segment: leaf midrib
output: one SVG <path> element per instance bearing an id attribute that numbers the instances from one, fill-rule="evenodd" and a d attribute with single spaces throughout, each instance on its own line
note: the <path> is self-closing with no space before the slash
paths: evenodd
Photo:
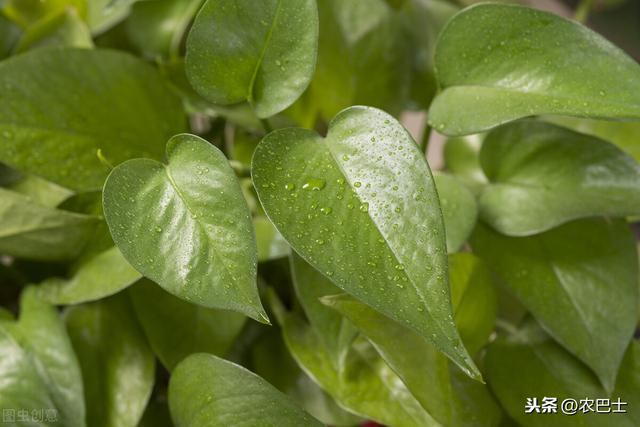
<path id="1" fill-rule="evenodd" d="M 273 19 L 268 30 L 266 37 L 254 69 L 254 71 L 249 85 L 247 97 L 248 101 L 252 104 L 254 104 L 254 91 L 256 78 L 264 60 L 265 55 L 271 41 L 273 32 L 277 22 L 281 8 L 282 0 L 277 0 L 276 7 L 274 14 Z"/>

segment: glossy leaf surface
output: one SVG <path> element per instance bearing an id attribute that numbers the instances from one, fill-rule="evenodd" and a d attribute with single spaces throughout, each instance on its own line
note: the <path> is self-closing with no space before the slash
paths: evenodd
<path id="1" fill-rule="evenodd" d="M 22 258 L 45 260 L 65 260 L 77 256 L 92 234 L 98 222 L 96 217 L 84 215 L 47 207 L 39 204 L 30 197 L 0 188 L 0 252 L 6 254 Z"/>
<path id="2" fill-rule="evenodd" d="M 173 135 L 184 130 L 184 118 L 181 105 L 160 76 L 152 67 L 126 54 L 108 50 L 64 49 L 39 49 L 1 62 L 0 70 L 0 161 L 21 171 L 35 174 L 74 190 L 95 190 L 101 188 L 108 171 L 96 154 L 98 148 L 113 165 L 136 156 L 161 158 L 163 144 Z"/>
<path id="3" fill-rule="evenodd" d="M 407 131 L 394 118 L 379 110 L 366 107 L 352 107 L 342 112 L 332 120 L 326 139 L 312 131 L 290 128 L 272 132 L 259 144 L 253 158 L 252 177 L 261 202 L 270 219 L 297 253 L 342 289 L 395 320 L 413 329 L 430 340 L 471 375 L 478 376 L 478 371 L 463 347 L 453 324 L 447 278 L 446 246 L 443 220 L 432 176 L 423 155 Z"/>
<path id="4" fill-rule="evenodd" d="M 257 260 L 255 240 L 250 214 L 233 171 L 224 156 L 218 149 L 196 136 L 184 134 L 172 138 L 167 145 L 168 165 L 149 159 L 132 160 L 117 167 L 111 172 L 105 185 L 103 200 L 105 216 L 115 243 L 132 266 L 173 294 L 187 301 L 207 307 L 236 310 L 262 322 L 268 321 L 259 300 L 256 284 L 256 270 Z"/>
<path id="5" fill-rule="evenodd" d="M 626 222 L 619 220 L 588 219 L 572 222 L 539 235 L 519 238 L 502 236 L 485 226 L 478 227 L 471 241 L 474 251 L 479 254 L 500 277 L 509 290 L 519 299 L 553 337 L 592 368 L 608 390 L 612 389 L 620 362 L 635 328 L 637 317 L 638 285 L 638 259 L 634 237 Z"/>
<path id="6" fill-rule="evenodd" d="M 232 425 L 241 425 L 249 427 L 273 426 L 294 427 L 304 426 L 319 427 L 323 425 L 301 409 L 289 398 L 260 377 L 238 365 L 209 354 L 199 353 L 190 356 L 178 365 L 171 378 L 169 389 L 169 402 L 171 414 L 176 427 L 224 427 Z"/>
<path id="7" fill-rule="evenodd" d="M 205 352 L 221 356 L 225 354 L 245 323 L 246 318 L 239 313 L 202 307 L 188 303 L 169 294 L 153 283 L 147 280 L 143 280 L 133 286 L 129 291 L 138 317 L 151 346 L 163 365 L 170 371 L 183 359 L 192 353 Z"/>
<path id="8" fill-rule="evenodd" d="M 636 426 L 640 420 L 640 412 L 637 405 L 640 400 L 640 346 L 637 341 L 633 341 L 627 350 L 619 374 L 619 380 L 611 396 L 601 387 L 596 378 L 582 363 L 557 344 L 534 323 L 527 322 L 523 327 L 510 336 L 500 338 L 489 347 L 486 360 L 487 378 L 492 388 L 509 414 L 524 427 L 570 426 L 607 427 L 611 426 L 628 427 Z M 564 399 L 571 398 L 579 402 L 584 399 L 592 399 L 591 405 L 595 408 L 595 399 L 609 399 L 612 403 L 619 398 L 628 404 L 622 407 L 628 413 L 583 413 L 581 409 L 573 416 L 568 416 L 560 412 L 542 414 L 536 413 L 524 414 L 524 405 L 528 398 L 536 397 L 540 405 L 544 396 L 557 397 L 558 408 Z M 610 405 L 607 410 L 611 411 L 615 408 Z M 601 411 L 606 411 L 607 407 L 602 407 Z"/>
<path id="9" fill-rule="evenodd" d="M 577 218 L 601 215 L 619 217 L 640 214 L 640 166 L 634 159 L 612 144 L 599 139 L 545 123 L 530 121 L 524 121 L 504 126 L 491 132 L 484 141 L 480 155 L 481 166 L 490 182 L 482 191 L 479 198 L 481 216 L 483 220 L 502 233 L 510 235 L 528 235 L 540 232 Z"/>
<path id="10" fill-rule="evenodd" d="M 198 14 L 189 35 L 187 43 L 186 70 L 190 83 L 199 94 L 215 104 L 227 105 L 247 101 L 253 106 L 258 117 L 265 118 L 276 114 L 292 104 L 308 86 L 315 68 L 318 38 L 318 14 L 315 0 L 267 0 L 256 3 L 252 0 L 208 0 Z"/>
<path id="11" fill-rule="evenodd" d="M 450 135 L 461 135 L 480 132 L 512 120 L 533 115 L 548 114 L 617 119 L 640 119 L 640 66 L 621 50 L 596 33 L 577 23 L 546 12 L 520 6 L 493 4 L 484 4 L 466 9 L 455 16 L 441 33 L 436 47 L 435 64 L 438 81 L 443 90 L 430 107 L 429 120 L 438 131 Z"/>
<path id="12" fill-rule="evenodd" d="M 15 322 L 4 320 L 0 321 L 0 345 L 2 357 L 2 363 L 0 367 L 0 407 L 27 410 L 36 410 L 51 409 L 55 411 L 58 424 L 71 427 L 86 427 L 82 378 L 77 359 L 66 331 L 56 309 L 40 300 L 30 288 L 23 292 L 21 300 L 21 312 L 19 320 Z"/>
<path id="13" fill-rule="evenodd" d="M 65 314 L 65 320 L 74 349 L 78 357 L 82 371 L 85 398 L 87 403 L 87 420 L 91 426 L 102 427 L 135 427 L 142 416 L 153 387 L 155 361 L 126 294 L 119 294 L 101 301 L 72 307 Z"/>

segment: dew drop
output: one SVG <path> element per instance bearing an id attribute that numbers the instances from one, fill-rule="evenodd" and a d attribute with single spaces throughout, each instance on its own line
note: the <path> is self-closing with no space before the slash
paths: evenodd
<path id="1" fill-rule="evenodd" d="M 295 190 L 296 187 L 294 183 L 289 183 L 285 184 L 285 189 L 289 191 L 291 191 Z"/>
<path id="2" fill-rule="evenodd" d="M 321 190 L 325 187 L 326 183 L 327 182 L 323 179 L 319 178 L 310 178 L 303 186 L 302 188 L 306 190 L 312 190 L 317 191 Z"/>

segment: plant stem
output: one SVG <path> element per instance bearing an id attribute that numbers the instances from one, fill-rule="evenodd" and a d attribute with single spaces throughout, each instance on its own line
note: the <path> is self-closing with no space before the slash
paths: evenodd
<path id="1" fill-rule="evenodd" d="M 267 119 L 260 119 L 260 123 L 261 123 L 266 133 L 269 133 L 273 131 L 273 129 L 270 123 L 269 123 Z"/>
<path id="2" fill-rule="evenodd" d="M 593 5 L 593 0 L 582 0 L 577 7 L 574 16 L 575 20 L 581 23 L 585 23 L 588 17 L 590 12 Z"/>
<path id="3" fill-rule="evenodd" d="M 428 122 L 428 120 L 425 124 L 421 138 L 420 147 L 421 150 L 424 154 L 426 156 L 428 148 L 429 140 L 431 135 L 432 129 Z"/>

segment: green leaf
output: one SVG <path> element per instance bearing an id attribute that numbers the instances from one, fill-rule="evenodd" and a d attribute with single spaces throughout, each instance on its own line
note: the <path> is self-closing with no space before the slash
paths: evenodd
<path id="1" fill-rule="evenodd" d="M 640 404 L 640 383 L 638 375 L 640 371 L 640 343 L 632 342 L 621 365 L 618 383 L 613 393 L 609 394 L 601 387 L 596 378 L 582 363 L 548 337 L 535 322 L 528 322 L 512 335 L 497 339 L 489 348 L 486 359 L 487 377 L 493 390 L 508 413 L 523 427 L 572 426 L 607 427 L 614 425 L 619 427 L 636 426 L 640 420 L 640 412 L 638 408 Z M 585 414 L 580 411 L 575 416 L 568 416 L 560 412 L 560 403 L 569 397 L 578 401 L 582 399 L 610 399 L 614 402 L 618 397 L 629 404 L 625 408 L 627 413 L 603 414 L 591 413 Z M 528 398 L 535 398 L 541 405 L 543 397 L 557 397 L 558 413 L 525 414 L 525 404 Z"/>
<path id="2" fill-rule="evenodd" d="M 341 367 L 350 345 L 357 333 L 354 327 L 340 315 L 320 302 L 320 298 L 329 295 L 340 293 L 340 289 L 336 287 L 333 283 L 310 265 L 296 253 L 292 251 L 290 260 L 293 283 L 297 297 L 308 319 L 311 326 L 317 334 L 327 352 L 331 357 L 336 368 Z"/>
<path id="3" fill-rule="evenodd" d="M 497 313 L 497 294 L 490 271 L 482 260 L 470 253 L 458 253 L 449 255 L 449 273 L 454 314 L 454 319 L 462 339 L 466 347 L 472 355 L 476 355 L 481 348 L 488 342 L 495 325 Z"/>
<path id="4" fill-rule="evenodd" d="M 285 257 L 289 254 L 290 248 L 287 242 L 268 219 L 262 216 L 253 218 L 253 224 L 255 229 L 258 255 L 258 261 L 265 261 Z"/>
<path id="5" fill-rule="evenodd" d="M 252 177 L 261 202 L 269 218 L 297 253 L 341 288 L 386 315 L 432 340 L 439 349 L 444 352 L 472 376 L 480 376 L 474 364 L 464 349 L 453 323 L 448 287 L 446 249 L 443 220 L 433 179 L 423 155 L 407 131 L 392 117 L 379 110 L 366 107 L 352 107 L 342 112 L 331 122 L 327 137 L 323 138 L 312 131 L 292 128 L 278 130 L 267 135 L 257 148 L 253 158 Z"/>
<path id="6" fill-rule="evenodd" d="M 16 181 L 9 183 L 5 188 L 14 192 L 19 193 L 28 197 L 33 201 L 40 205 L 52 208 L 58 207 L 65 210 L 65 208 L 59 205 L 74 195 L 73 191 L 43 179 L 35 175 L 22 175 L 15 171 L 11 171 L 16 173 Z"/>
<path id="7" fill-rule="evenodd" d="M 478 207 L 473 193 L 459 180 L 455 177 L 451 175 L 443 173 L 435 173 L 434 180 L 438 193 L 445 226 L 447 247 L 448 252 L 451 253 L 458 251 L 464 244 L 472 232 L 476 222 L 478 213 Z"/>
<path id="8" fill-rule="evenodd" d="M 420 405 L 410 393 L 400 378 L 395 374 L 367 341 L 357 341 L 345 359 L 343 367 L 338 371 L 334 365 L 332 358 L 325 348 L 316 331 L 308 326 L 300 316 L 292 314 L 284 318 L 283 335 L 290 352 L 301 368 L 342 406 L 355 413 L 384 424 L 400 427 L 434 427 L 439 425 Z"/>
<path id="9" fill-rule="evenodd" d="M 551 116 L 543 118 L 551 122 L 577 131 L 578 132 L 592 135 L 609 142 L 613 143 L 632 156 L 636 161 L 640 161 L 640 144 L 638 144 L 638 135 L 640 135 L 640 123 L 634 122 L 623 122 L 599 120 L 575 118 L 573 117 Z"/>
<path id="10" fill-rule="evenodd" d="M 288 107 L 299 97 L 309 84 L 315 68 L 318 38 L 318 15 L 315 0 L 267 0 L 257 3 L 252 0 L 208 0 L 198 14 L 187 39 L 186 70 L 189 81 L 199 94 L 213 103 L 225 105 L 247 101 L 253 106 L 258 117 L 263 118 L 272 116 Z"/>
<path id="11" fill-rule="evenodd" d="M 289 398 L 260 377 L 240 366 L 212 355 L 200 353 L 191 355 L 177 366 L 171 378 L 169 386 L 169 404 L 172 417 L 177 427 L 222 427 L 241 424 L 248 427 L 269 425 L 286 427 L 313 426 L 323 425 L 301 409 Z"/>
<path id="12" fill-rule="evenodd" d="M 227 351 L 240 332 L 245 322 L 246 318 L 239 313 L 200 307 L 183 301 L 164 291 L 153 283 L 147 280 L 142 280 L 129 289 L 130 294 L 138 317 L 152 348 L 164 366 L 170 371 L 183 359 L 192 353 L 205 352 L 223 356 Z"/>
<path id="13" fill-rule="evenodd" d="M 323 302 L 337 310 L 348 319 L 371 341 L 382 357 L 399 376 L 422 406 L 440 425 L 453 427 L 470 425 L 477 426 L 496 426 L 500 419 L 500 411 L 486 386 L 469 378 L 464 374 L 433 346 L 422 337 L 346 294 L 322 298 Z"/>
<path id="14" fill-rule="evenodd" d="M 471 240 L 474 251 L 479 254 L 500 277 L 504 284 L 536 318 L 550 335 L 593 369 L 607 390 L 612 390 L 619 365 L 627 345 L 634 332 L 637 316 L 638 282 L 638 258 L 634 237 L 626 222 L 619 220 L 586 219 L 572 222 L 537 236 L 515 238 L 499 235 L 483 225 L 478 227 Z"/>
<path id="15" fill-rule="evenodd" d="M 484 141 L 480 155 L 482 167 L 490 182 L 482 191 L 479 198 L 480 213 L 483 220 L 502 233 L 510 235 L 528 235 L 541 232 L 574 219 L 600 215 L 621 217 L 640 213 L 640 167 L 634 159 L 613 145 L 601 140 L 546 123 L 531 121 L 524 121 L 503 126 L 491 132 Z"/>
<path id="16" fill-rule="evenodd" d="M 479 155 L 483 139 L 481 135 L 468 135 L 470 136 L 449 138 L 444 145 L 443 154 L 446 171 L 452 173 L 466 185 L 476 194 L 486 184 L 487 180 L 481 168 L 479 160 Z"/>
<path id="17" fill-rule="evenodd" d="M 105 157 L 114 165 L 133 157 L 142 156 L 161 158 L 163 143 L 171 136 L 184 130 L 185 121 L 180 101 L 170 90 L 160 75 L 151 67 L 129 55 L 114 51 L 77 49 L 38 49 L 0 63 L 0 85 L 2 92 L 0 107 L 0 161 L 22 172 L 32 173 L 74 190 L 100 190 L 108 171 L 97 156 L 96 151 L 101 149 Z"/>
<path id="18" fill-rule="evenodd" d="M 77 11 L 72 8 L 67 8 L 60 13 L 43 20 L 39 21 L 35 24 L 27 28 L 16 47 L 16 53 L 23 52 L 27 50 L 42 47 L 70 47 L 89 48 L 93 47 L 93 42 L 88 28 L 79 16 Z"/>
<path id="19" fill-rule="evenodd" d="M 79 254 L 91 236 L 99 220 L 95 217 L 51 208 L 38 204 L 29 197 L 0 188 L 0 253 L 22 258 L 42 260 L 63 260 L 73 258 Z"/>
<path id="20" fill-rule="evenodd" d="M 6 0 L 0 3 L 2 13 L 21 26 L 26 28 L 39 21 L 47 19 L 67 9 L 75 9 L 84 14 L 86 0 Z"/>
<path id="21" fill-rule="evenodd" d="M 79 261 L 73 268 L 70 278 L 61 278 L 55 277 L 46 279 L 38 288 L 39 296 L 49 302 L 58 305 L 76 304 L 100 299 L 114 294 L 134 283 L 141 278 L 141 274 L 128 264 L 118 248 L 112 247 L 93 256 Z"/>
<path id="22" fill-rule="evenodd" d="M 187 301 L 207 307 L 236 310 L 262 322 L 268 322 L 258 295 L 256 283 L 257 253 L 250 213 L 234 173 L 223 154 L 207 141 L 193 135 L 183 134 L 173 137 L 167 144 L 168 165 L 149 159 L 131 160 L 113 169 L 105 184 L 103 199 L 105 217 L 115 243 L 132 266 L 171 293 Z"/>
<path id="23" fill-rule="evenodd" d="M 317 71 L 308 91 L 310 102 L 322 117 L 328 120 L 342 110 L 352 105 L 368 105 L 385 109 L 393 114 L 399 113 L 406 103 L 411 81 L 412 58 L 408 50 L 412 44 L 403 27 L 405 24 L 401 16 L 382 0 L 372 0 L 365 2 L 358 0 L 324 0 L 318 2 L 320 28 Z"/>
<path id="24" fill-rule="evenodd" d="M 353 426 L 362 424 L 364 420 L 357 416 L 350 413 L 343 409 L 307 375 L 301 370 L 290 354 L 283 340 L 280 328 L 270 328 L 270 330 L 261 336 L 251 347 L 251 365 L 254 372 L 284 393 L 288 395 L 310 414 L 325 424 L 333 426 Z"/>
<path id="25" fill-rule="evenodd" d="M 127 33 L 131 42 L 143 55 L 152 59 L 159 57 L 172 57 L 178 55 L 183 37 L 188 27 L 204 0 L 156 0 L 154 1 L 142 1 L 134 4 L 130 15 L 124 24 Z"/>
<path id="26" fill-rule="evenodd" d="M 4 59 L 10 55 L 15 45 L 18 41 L 21 34 L 20 28 L 14 23 L 8 19 L 0 12 L 0 60 Z"/>
<path id="27" fill-rule="evenodd" d="M 87 405 L 87 419 L 93 427 L 135 427 L 142 416 L 153 387 L 154 379 L 155 361 L 136 319 L 135 314 L 126 295 L 120 294 L 98 302 L 71 307 L 65 314 L 66 325 L 74 348 L 80 362 L 84 384 L 84 392 Z"/>
<path id="28" fill-rule="evenodd" d="M 2 356 L 2 365 L 0 369 L 0 407 L 18 410 L 38 410 L 51 409 L 55 411 L 56 424 L 71 427 L 85 427 L 85 408 L 81 372 L 69 338 L 56 309 L 36 297 L 32 289 L 28 288 L 23 293 L 21 300 L 21 314 L 18 322 L 0 321 L 0 352 Z"/>
<path id="29" fill-rule="evenodd" d="M 126 18 L 129 15 L 132 5 L 139 0 L 85 0 L 87 3 L 87 21 L 89 26 L 94 34 L 98 34 L 104 32 Z"/>
<path id="30" fill-rule="evenodd" d="M 616 119 L 640 119 L 640 68 L 636 62 L 601 36 L 573 21 L 545 12 L 514 5 L 484 4 L 466 9 L 455 16 L 441 33 L 436 47 L 435 62 L 438 81 L 443 91 L 434 100 L 429 113 L 429 121 L 439 132 L 449 135 L 460 135 L 480 132 L 522 117 L 544 114 Z"/>

